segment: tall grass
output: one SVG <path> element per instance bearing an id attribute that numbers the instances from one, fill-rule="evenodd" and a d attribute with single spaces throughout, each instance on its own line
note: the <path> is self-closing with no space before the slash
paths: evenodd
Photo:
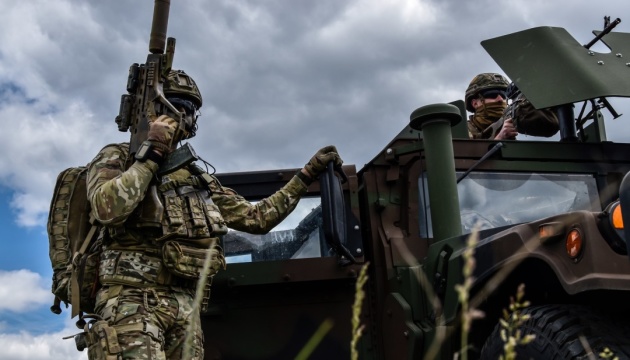
<path id="1" fill-rule="evenodd" d="M 500 335 L 504 343 L 504 355 L 500 357 L 500 360 L 515 360 L 517 355 L 516 352 L 516 347 L 520 345 L 526 345 L 535 339 L 535 335 L 531 334 L 523 336 L 520 328 L 526 321 L 530 319 L 530 315 L 521 313 L 523 309 L 530 306 L 530 302 L 524 300 L 525 290 L 525 285 L 521 283 L 518 287 L 516 297 L 511 297 L 510 301 L 509 310 L 503 310 L 503 318 L 499 320 L 501 328 Z"/>
<path id="2" fill-rule="evenodd" d="M 469 347 L 468 338 L 473 320 L 483 318 L 485 313 L 471 306 L 469 302 L 470 292 L 474 283 L 474 279 L 473 274 L 476 264 L 474 256 L 476 246 L 478 242 L 478 231 L 474 230 L 472 234 L 468 237 L 466 247 L 462 255 L 464 260 L 463 273 L 464 283 L 455 285 L 455 289 L 458 295 L 458 299 L 461 305 L 461 338 L 460 354 L 462 360 L 467 360 Z"/>
<path id="3" fill-rule="evenodd" d="M 363 288 L 368 279 L 367 270 L 370 262 L 366 262 L 361 268 L 359 275 L 356 282 L 355 299 L 352 309 L 352 329 L 351 352 L 351 360 L 358 360 L 358 352 L 356 348 L 359 340 L 363 332 L 364 328 L 360 321 L 361 310 L 365 296 L 365 292 Z"/>
<path id="4" fill-rule="evenodd" d="M 204 294 L 207 283 L 211 280 L 208 275 L 210 271 L 210 265 L 212 258 L 212 250 L 213 246 L 210 246 L 207 250 L 199 280 L 197 282 L 194 300 L 192 306 L 192 314 L 196 314 L 200 312 L 201 303 L 203 299 Z M 191 353 L 193 348 L 193 343 L 194 339 L 195 329 L 200 324 L 196 323 L 200 320 L 200 315 L 193 315 L 186 329 L 186 336 L 182 358 L 185 359 L 192 359 Z"/>
<path id="5" fill-rule="evenodd" d="M 332 328 L 334 324 L 333 319 L 325 319 L 313 335 L 306 344 L 301 350 L 295 358 L 295 360 L 307 360 L 326 335 Z"/>

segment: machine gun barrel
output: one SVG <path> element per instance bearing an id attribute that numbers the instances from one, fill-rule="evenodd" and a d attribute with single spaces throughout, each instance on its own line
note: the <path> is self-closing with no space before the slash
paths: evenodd
<path id="1" fill-rule="evenodd" d="M 592 40 L 587 44 L 583 46 L 587 49 L 588 49 L 592 46 L 604 36 L 614 29 L 621 21 L 621 20 L 622 19 L 618 18 L 606 26 L 604 30 L 600 33 Z"/>

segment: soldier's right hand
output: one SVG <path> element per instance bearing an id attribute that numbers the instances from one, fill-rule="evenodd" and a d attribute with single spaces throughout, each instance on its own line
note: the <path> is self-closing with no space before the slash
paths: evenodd
<path id="1" fill-rule="evenodd" d="M 163 144 L 170 147 L 175 132 L 179 124 L 172 118 L 166 115 L 162 115 L 149 122 L 149 129 L 148 136 L 147 140 L 155 141 Z"/>
<path id="2" fill-rule="evenodd" d="M 512 118 L 507 118 L 504 122 L 502 127 L 499 133 L 496 135 L 495 140 L 515 140 L 518 133 L 514 124 Z"/>

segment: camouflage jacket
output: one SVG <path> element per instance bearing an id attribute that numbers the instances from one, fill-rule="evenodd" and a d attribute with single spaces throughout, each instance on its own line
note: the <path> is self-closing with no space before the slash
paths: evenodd
<path id="1" fill-rule="evenodd" d="M 559 123 L 556 115 L 550 108 L 542 109 L 535 109 L 530 102 L 526 99 L 524 95 L 520 94 L 517 97 L 505 110 L 502 117 L 483 129 L 477 127 L 472 120 L 474 115 L 469 116 L 467 124 L 470 139 L 494 139 L 501 130 L 503 124 L 506 119 L 512 118 L 516 129 L 519 133 L 533 136 L 550 137 L 556 134 L 559 130 Z"/>
<path id="2" fill-rule="evenodd" d="M 128 143 L 109 145 L 103 148 L 90 164 L 87 177 L 88 195 L 93 215 L 102 224 L 110 228 L 127 227 L 144 203 L 151 201 L 154 196 L 145 196 L 152 185 L 157 185 L 159 195 L 164 201 L 164 193 L 169 188 L 163 185 L 169 182 L 185 182 L 192 179 L 191 172 L 186 169 L 181 169 L 158 180 L 156 176 L 158 165 L 150 160 L 143 162 L 135 162 L 126 170 Z M 223 222 L 228 227 L 241 231 L 252 233 L 266 233 L 283 220 L 296 206 L 300 198 L 307 191 L 307 187 L 299 178 L 294 177 L 283 187 L 275 193 L 255 204 L 249 202 L 230 188 L 223 187 L 215 177 L 211 175 L 211 180 L 207 186 L 212 201 L 218 210 L 219 222 Z M 163 235 L 160 231 L 147 233 L 154 240 Z M 163 204 L 167 212 L 169 204 Z"/>
<path id="3" fill-rule="evenodd" d="M 512 118 L 515 126 L 519 133 L 533 136 L 550 137 L 556 134 L 559 130 L 559 121 L 554 111 L 550 108 L 540 109 L 536 109 L 521 92 L 506 109 L 503 116 L 499 121 L 503 124 L 504 118 Z"/>
<path id="4" fill-rule="evenodd" d="M 498 121 L 493 123 L 484 129 L 480 129 L 473 123 L 472 119 L 474 115 L 472 115 L 467 122 L 468 131 L 470 139 L 493 139 L 498 133 L 501 129 L 503 122 L 502 118 Z"/>

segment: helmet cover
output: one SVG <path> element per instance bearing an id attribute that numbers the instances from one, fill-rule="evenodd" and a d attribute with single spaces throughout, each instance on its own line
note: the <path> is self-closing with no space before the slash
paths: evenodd
<path id="1" fill-rule="evenodd" d="M 171 70 L 168 75 L 167 81 L 165 81 L 163 88 L 164 94 L 166 98 L 172 97 L 184 99 L 192 101 L 198 109 L 202 106 L 202 96 L 194 80 L 182 70 Z"/>
<path id="2" fill-rule="evenodd" d="M 474 97 L 478 95 L 481 91 L 493 89 L 499 90 L 506 91 L 509 83 L 505 77 L 500 74 L 496 73 L 482 73 L 475 76 L 470 83 L 465 93 L 465 99 L 466 109 L 470 112 L 475 112 L 471 102 Z"/>

